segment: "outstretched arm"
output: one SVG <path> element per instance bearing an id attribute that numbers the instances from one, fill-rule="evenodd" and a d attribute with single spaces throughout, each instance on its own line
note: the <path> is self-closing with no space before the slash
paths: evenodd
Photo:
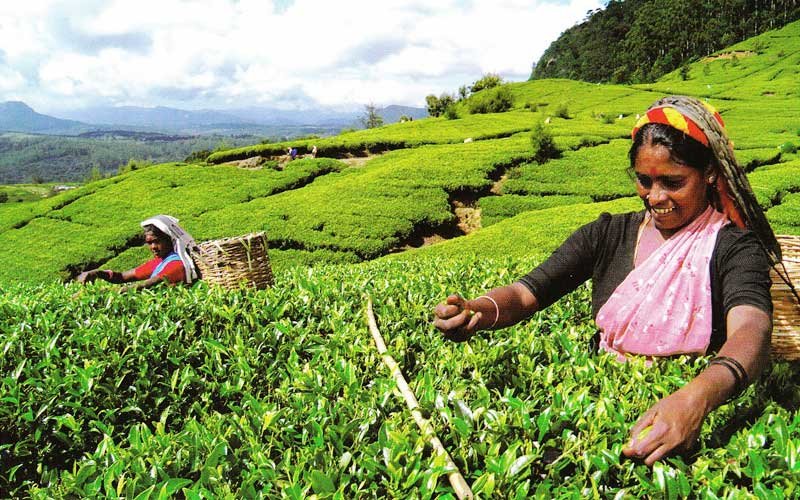
<path id="1" fill-rule="evenodd" d="M 493 289 L 483 296 L 470 300 L 466 300 L 455 294 L 448 296 L 445 302 L 438 304 L 434 310 L 434 326 L 441 331 L 444 337 L 457 342 L 465 341 L 479 330 L 493 328 L 500 328 L 512 325 L 529 317 L 538 310 L 538 302 L 535 296 L 522 284 L 518 282 L 502 287 Z"/>
<path id="2" fill-rule="evenodd" d="M 145 280 L 131 285 L 125 286 L 120 290 L 124 292 L 128 290 L 139 290 L 152 287 L 159 284 L 163 282 L 169 282 L 168 278 L 163 275 L 152 277 Z"/>
<path id="3" fill-rule="evenodd" d="M 80 274 L 75 280 L 82 284 L 91 282 L 97 279 L 101 279 L 113 283 L 123 283 L 137 280 L 136 279 L 135 274 L 135 270 L 132 269 L 124 272 L 118 272 L 109 270 L 93 269 L 95 270 L 86 271 Z"/>
<path id="4" fill-rule="evenodd" d="M 631 440 L 623 451 L 626 456 L 644 459 L 646 465 L 651 465 L 674 451 L 681 452 L 689 450 L 697 439 L 704 419 L 708 414 L 734 395 L 737 388 L 737 380 L 732 371 L 723 364 L 712 364 L 683 387 L 657 403 L 641 416 L 631 430 Z M 732 307 L 726 318 L 728 338 L 718 353 L 719 357 L 728 357 L 737 361 L 745 370 L 748 381 L 756 380 L 768 362 L 772 324 L 770 315 L 757 307 L 746 305 Z M 650 427 L 650 432 L 645 432 L 639 440 L 638 435 Z"/>

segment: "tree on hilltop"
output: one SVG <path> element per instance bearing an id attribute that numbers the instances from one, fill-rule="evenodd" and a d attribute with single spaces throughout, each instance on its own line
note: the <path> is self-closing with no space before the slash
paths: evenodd
<path id="1" fill-rule="evenodd" d="M 486 73 L 479 79 L 474 82 L 470 88 L 471 93 L 476 93 L 482 90 L 489 89 L 497 86 L 503 83 L 502 78 L 498 74 L 494 73 Z"/>
<path id="2" fill-rule="evenodd" d="M 372 103 L 365 105 L 365 111 L 360 120 L 363 126 L 368 129 L 380 127 L 384 124 L 383 118 L 377 113 L 377 107 Z"/>
<path id="3" fill-rule="evenodd" d="M 438 98 L 433 94 L 426 96 L 426 101 L 428 114 L 432 117 L 436 117 L 440 116 L 451 106 L 456 102 L 454 97 L 451 94 L 443 93 Z"/>

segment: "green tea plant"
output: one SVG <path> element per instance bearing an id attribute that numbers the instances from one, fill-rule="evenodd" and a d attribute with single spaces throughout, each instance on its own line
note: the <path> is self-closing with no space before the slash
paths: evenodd
<path id="1" fill-rule="evenodd" d="M 574 496 L 596 491 L 598 496 L 733 496 L 750 494 L 792 497 L 797 491 L 800 391 L 795 383 L 798 366 L 780 362 L 740 398 L 714 412 L 705 423 L 698 447 L 689 454 L 673 457 L 651 469 L 619 455 L 633 421 L 656 400 L 681 386 L 704 367 L 704 359 L 677 358 L 646 367 L 641 359 L 620 365 L 610 356 L 592 353 L 586 344 L 592 335 L 588 289 L 582 288 L 520 326 L 478 336 L 465 345 L 444 341 L 431 325 L 431 308 L 450 291 L 470 295 L 517 278 L 537 262 L 532 257 L 388 259 L 357 266 L 326 266 L 281 272 L 271 290 L 225 291 L 200 285 L 119 295 L 111 285 L 15 285 L 0 292 L 1 375 L 0 424 L 5 429 L 0 447 L 0 488 L 9 496 L 58 497 L 126 496 L 241 497 L 377 497 L 438 496 L 451 494 L 442 465 L 434 462 L 409 413 L 395 393 L 393 378 L 383 367 L 364 324 L 364 293 L 372 295 L 383 336 L 444 444 L 476 494 L 483 496 Z"/>
<path id="2" fill-rule="evenodd" d="M 590 203 L 594 200 L 587 196 L 536 196 L 505 195 L 501 196 L 492 196 L 481 198 L 479 204 L 481 211 L 481 222 L 483 228 L 527 211 L 545 209 L 565 205 L 572 205 Z"/>
<path id="3" fill-rule="evenodd" d="M 608 144 L 565 152 L 562 158 L 552 160 L 542 165 L 534 163 L 523 165 L 519 168 L 519 175 L 508 180 L 503 187 L 504 193 L 517 194 L 560 195 L 579 195 L 590 196 L 596 200 L 610 199 L 635 194 L 634 186 L 625 173 L 628 161 L 627 152 L 630 146 L 630 140 L 614 140 Z"/>

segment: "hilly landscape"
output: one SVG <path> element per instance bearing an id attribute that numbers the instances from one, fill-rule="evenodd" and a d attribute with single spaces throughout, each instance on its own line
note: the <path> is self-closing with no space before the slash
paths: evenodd
<path id="1" fill-rule="evenodd" d="M 322 107 L 306 110 L 285 110 L 257 107 L 221 111 L 211 110 L 192 111 L 163 107 L 148 108 L 129 106 L 87 108 L 65 113 L 76 120 L 67 120 L 38 113 L 21 101 L 0 103 L 0 184 L 72 182 L 81 182 L 92 176 L 116 175 L 120 167 L 130 163 L 158 163 L 203 158 L 215 150 L 262 142 L 272 142 L 297 137 L 330 136 L 343 130 L 361 128 L 362 111 L 339 111 Z M 397 123 L 401 117 L 422 118 L 427 117 L 427 110 L 420 108 L 393 105 L 376 109 L 385 123 Z"/>
<path id="2" fill-rule="evenodd" d="M 618 213 L 642 208 L 626 171 L 631 127 L 653 101 L 670 93 L 704 98 L 719 110 L 758 199 L 777 234 L 800 234 L 800 21 L 725 48 L 647 84 L 598 84 L 558 78 L 509 83 L 475 93 L 444 115 L 320 138 L 221 149 L 200 163 L 167 163 L 136 168 L 39 201 L 0 204 L 0 348 L 0 490 L 5 496 L 251 498 L 453 497 L 444 460 L 435 456 L 402 401 L 367 332 L 363 305 L 371 297 L 387 344 L 448 452 L 478 497 L 791 498 L 800 494 L 800 367 L 778 358 L 752 388 L 708 416 L 696 450 L 649 467 L 620 457 L 632 423 L 658 399 L 679 388 L 705 367 L 707 359 L 683 357 L 646 367 L 643 359 L 621 364 L 586 348 L 594 332 L 587 286 L 521 324 L 459 344 L 444 341 L 431 325 L 431 309 L 451 292 L 471 296 L 520 278 L 578 227 L 605 212 Z M 81 287 L 70 280 L 87 268 L 129 269 L 147 258 L 138 222 L 156 213 L 171 213 L 199 241 L 265 231 L 276 283 L 271 289 L 226 291 L 202 282 L 193 287 L 122 293 L 104 282 Z M 543 162 L 534 147 L 543 132 L 552 136 L 561 156 Z M 478 101 L 500 102 L 511 96 L 503 112 L 472 113 Z M 291 144 L 303 158 L 289 162 L 280 157 Z M 259 169 L 240 163 L 256 156 L 268 159 Z"/>

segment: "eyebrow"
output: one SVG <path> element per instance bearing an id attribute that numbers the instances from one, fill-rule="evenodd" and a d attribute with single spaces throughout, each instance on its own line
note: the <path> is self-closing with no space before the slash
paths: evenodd
<path id="1" fill-rule="evenodd" d="M 674 175 L 664 175 L 656 176 L 655 179 L 670 180 L 670 181 L 681 180 L 685 178 L 685 175 L 681 174 Z M 654 179 L 650 175 L 642 173 L 634 172 L 634 175 L 639 178 Z"/>

